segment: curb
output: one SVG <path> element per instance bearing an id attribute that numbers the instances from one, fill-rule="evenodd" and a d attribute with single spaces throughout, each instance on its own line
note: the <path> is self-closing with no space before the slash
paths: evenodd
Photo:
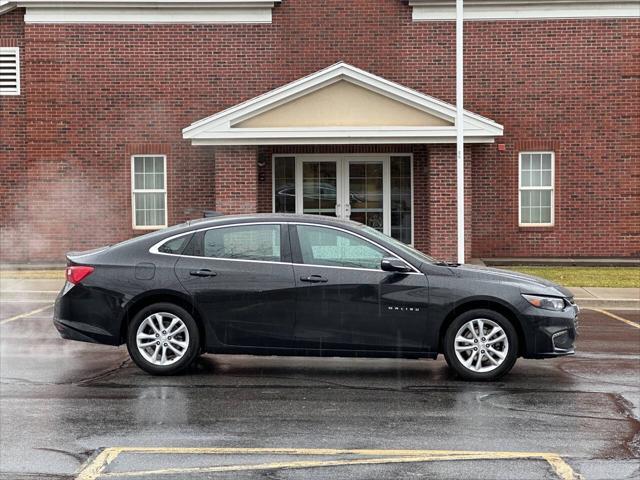
<path id="1" fill-rule="evenodd" d="M 617 309 L 640 310 L 640 300 L 624 299 L 610 299 L 588 298 L 574 298 L 575 301 L 581 309 L 589 309 L 593 308 L 600 309 Z"/>

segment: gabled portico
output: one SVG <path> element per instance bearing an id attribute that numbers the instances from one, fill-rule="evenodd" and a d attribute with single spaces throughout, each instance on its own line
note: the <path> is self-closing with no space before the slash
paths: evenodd
<path id="1" fill-rule="evenodd" d="M 401 240 L 447 258 L 455 259 L 455 223 L 456 207 L 455 184 L 455 107 L 439 100 L 344 63 L 339 63 L 198 121 L 183 130 L 183 137 L 196 146 L 215 146 L 216 209 L 225 213 L 268 211 L 330 215 L 359 221 Z M 465 144 L 491 143 L 504 132 L 502 126 L 482 116 L 466 111 L 464 115 Z"/>

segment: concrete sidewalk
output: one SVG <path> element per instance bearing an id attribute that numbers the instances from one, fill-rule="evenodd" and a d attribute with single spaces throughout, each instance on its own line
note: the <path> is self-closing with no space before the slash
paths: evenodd
<path id="1" fill-rule="evenodd" d="M 640 309 L 640 288 L 614 288 L 592 287 L 568 287 L 574 293 L 576 301 L 581 308 L 627 309 Z M 0 301 L 31 301 L 35 299 L 47 301 L 53 301 L 64 284 L 64 279 L 17 279 L 1 278 L 0 283 Z"/>
<path id="2" fill-rule="evenodd" d="M 576 303 L 582 308 L 630 309 L 640 309 L 640 288 L 615 288 L 593 287 L 568 287 L 574 293 Z"/>

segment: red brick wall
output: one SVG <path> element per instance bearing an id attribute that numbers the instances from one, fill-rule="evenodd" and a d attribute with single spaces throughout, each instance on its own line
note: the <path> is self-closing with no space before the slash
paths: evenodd
<path id="1" fill-rule="evenodd" d="M 428 147 L 428 166 L 426 174 L 427 180 L 426 185 L 427 195 L 425 195 L 426 207 L 426 227 L 424 243 L 416 246 L 436 257 L 451 261 L 457 261 L 457 178 L 456 145 L 444 145 Z M 471 220 L 472 212 L 471 157 L 471 149 L 465 148 L 465 258 L 470 258 L 472 249 L 471 242 L 473 226 Z"/>
<path id="2" fill-rule="evenodd" d="M 163 145 L 169 164 L 169 222 L 174 223 L 214 205 L 213 148 L 193 147 L 182 139 L 180 130 L 192 122 L 341 60 L 452 103 L 455 99 L 453 22 L 411 22 L 411 8 L 399 0 L 327 0 L 319 4 L 310 0 L 288 0 L 275 8 L 272 25 L 29 25 L 25 27 L 23 62 L 23 94 L 18 101 L 2 99 L 0 144 L 21 145 L 21 127 L 4 128 L 7 113 L 26 123 L 27 145 L 17 153 L 0 152 L 15 170 L 26 164 L 31 251 L 26 255 L 3 239 L 3 259 L 59 260 L 65 250 L 113 242 L 131 236 L 129 145 Z M 498 153 L 495 146 L 472 146 L 473 220 L 473 256 L 639 255 L 640 249 L 638 206 L 638 160 L 640 89 L 637 62 L 640 22 L 636 19 L 469 22 L 466 26 L 466 108 L 505 124 L 506 153 Z M 557 147 L 556 227 L 541 232 L 517 228 L 517 150 L 519 142 L 549 142 Z M 12 231 L 26 208 L 22 191 L 2 211 L 3 230 Z M 0 31 L 11 30 L 20 9 L 0 17 Z M 429 206 L 420 190 L 416 192 L 416 214 Z M 259 189 L 257 207 L 264 210 L 268 196 Z M 416 224 L 416 233 L 427 228 Z"/>
<path id="3" fill-rule="evenodd" d="M 28 196 L 26 191 L 27 183 L 25 139 L 25 121 L 26 97 L 22 96 L 0 96 L 0 263 L 9 258 L 27 258 L 27 246 L 24 241 L 26 229 L 27 206 Z M 0 17 L 0 47 L 20 47 L 21 55 L 24 51 L 24 9 L 16 9 Z M 21 69 L 24 69 L 25 61 L 23 54 L 20 58 Z M 22 78 L 26 77 L 23 72 Z"/>
<path id="4" fill-rule="evenodd" d="M 467 46 L 466 107 L 505 124 L 505 136 L 497 141 L 506 144 L 506 152 L 498 152 L 495 146 L 474 146 L 472 170 L 474 193 L 473 226 L 473 255 L 480 257 L 555 256 L 640 256 L 640 21 L 630 20 L 564 20 L 528 22 L 473 23 L 465 27 L 471 38 L 482 38 L 485 42 L 468 41 Z M 550 228 L 527 228 L 518 226 L 518 152 L 525 150 L 553 150 L 556 158 L 555 226 Z"/>
<path id="5" fill-rule="evenodd" d="M 215 147 L 215 184 L 216 210 L 221 213 L 228 214 L 256 213 L 258 209 L 258 170 L 257 163 L 258 159 L 256 147 Z"/>

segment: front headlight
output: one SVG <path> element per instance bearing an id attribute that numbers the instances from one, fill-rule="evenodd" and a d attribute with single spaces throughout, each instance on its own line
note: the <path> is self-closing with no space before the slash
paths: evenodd
<path id="1" fill-rule="evenodd" d="M 565 302 L 563 298 L 540 296 L 534 295 L 522 294 L 523 297 L 532 305 L 537 308 L 555 311 L 562 311 L 565 307 Z"/>

